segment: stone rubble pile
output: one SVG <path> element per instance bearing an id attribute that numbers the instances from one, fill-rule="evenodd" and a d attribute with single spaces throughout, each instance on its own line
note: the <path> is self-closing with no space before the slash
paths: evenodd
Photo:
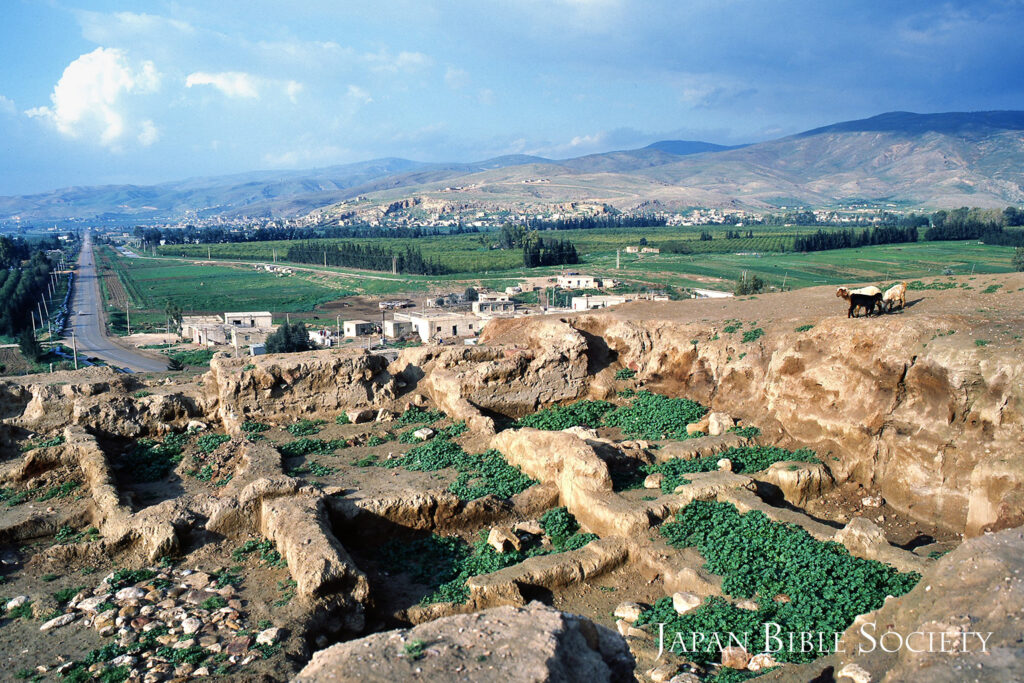
<path id="1" fill-rule="evenodd" d="M 114 589 L 111 584 L 117 581 L 117 573 L 111 573 L 93 590 L 83 590 L 68 603 L 66 613 L 43 623 L 39 630 L 46 632 L 77 622 L 93 628 L 102 636 L 110 638 L 127 652 L 107 661 L 89 664 L 88 672 L 98 675 L 108 668 L 125 666 L 131 669 L 127 680 L 152 683 L 189 677 L 199 677 L 244 667 L 262 656 L 283 637 L 283 629 L 272 627 L 256 632 L 247 627 L 247 616 L 237 589 L 230 583 L 203 571 L 184 569 L 154 569 L 142 570 L 150 576 L 133 584 Z M 65 674 L 77 665 L 67 661 L 56 670 Z"/>

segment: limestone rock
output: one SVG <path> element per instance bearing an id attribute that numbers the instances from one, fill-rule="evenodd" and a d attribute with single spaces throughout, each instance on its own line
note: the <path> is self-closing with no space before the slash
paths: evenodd
<path id="1" fill-rule="evenodd" d="M 643 608 L 638 604 L 634 602 L 621 602 L 615 609 L 613 614 L 616 618 L 625 620 L 631 624 L 639 618 Z"/>
<path id="2" fill-rule="evenodd" d="M 871 683 L 872 679 L 870 673 L 863 668 L 855 664 L 847 664 L 838 671 L 837 676 L 840 682 L 848 681 L 851 683 Z"/>
<path id="3" fill-rule="evenodd" d="M 561 613 L 537 602 L 524 607 L 500 607 L 476 613 L 445 617 L 408 629 L 379 633 L 339 644 L 318 652 L 294 679 L 294 683 L 311 683 L 329 679 L 341 683 L 375 680 L 449 680 L 456 669 L 460 678 L 480 683 L 519 681 L 553 681 L 592 683 L 633 681 L 634 660 L 621 636 L 582 617 Z M 404 644 L 417 640 L 429 644 L 429 655 L 413 661 L 404 654 Z M 485 652 L 506 651 L 516 653 L 510 657 L 485 656 Z"/>
<path id="4" fill-rule="evenodd" d="M 750 660 L 747 665 L 747 669 L 751 671 L 759 671 L 772 668 L 779 664 L 771 653 L 759 653 L 750 658 Z"/>
<path id="5" fill-rule="evenodd" d="M 645 489 L 660 489 L 664 478 L 664 474 L 659 472 L 648 475 L 644 480 L 643 485 Z"/>
<path id="6" fill-rule="evenodd" d="M 751 657 L 745 648 L 738 646 L 730 646 L 722 649 L 721 654 L 721 658 L 722 666 L 734 669 L 741 670 L 746 669 Z"/>
<path id="7" fill-rule="evenodd" d="M 735 421 L 727 413 L 715 411 L 708 414 L 708 424 L 707 433 L 711 436 L 718 436 L 725 433 L 735 425 Z"/>
<path id="8" fill-rule="evenodd" d="M 257 644 L 268 645 L 278 642 L 281 638 L 283 631 L 283 629 L 275 627 L 271 627 L 264 630 L 259 633 L 256 638 Z"/>
<path id="9" fill-rule="evenodd" d="M 499 553 L 504 553 L 510 550 L 517 550 L 521 549 L 521 542 L 518 536 L 512 530 L 507 527 L 495 527 L 490 530 L 488 536 L 487 543 Z"/>
<path id="10" fill-rule="evenodd" d="M 47 631 L 67 625 L 76 620 L 80 615 L 73 613 L 68 613 L 56 617 L 47 621 L 40 627 L 40 631 Z"/>
<path id="11" fill-rule="evenodd" d="M 733 465 L 732 461 L 728 458 L 722 458 L 717 461 L 717 470 L 725 472 L 731 472 L 733 469 Z"/>
<path id="12" fill-rule="evenodd" d="M 433 437 L 436 432 L 432 428 L 428 427 L 423 427 L 418 429 L 413 432 L 413 436 L 417 439 L 421 441 L 425 441 Z"/>
<path id="13" fill-rule="evenodd" d="M 5 611 L 10 611 L 23 605 L 28 601 L 28 596 L 22 595 L 14 598 L 8 601 L 5 605 Z"/>
<path id="14" fill-rule="evenodd" d="M 673 607 L 678 614 L 682 615 L 694 610 L 702 604 L 701 598 L 693 592 L 675 592 L 672 596 Z"/>
<path id="15" fill-rule="evenodd" d="M 775 485 L 780 489 L 785 500 L 794 506 L 803 507 L 808 502 L 830 491 L 834 486 L 833 478 L 824 464 L 793 461 L 783 461 L 774 463 L 763 473 L 756 477 Z"/>
<path id="16" fill-rule="evenodd" d="M 350 423 L 355 424 L 370 422 L 374 420 L 377 414 L 371 409 L 356 409 L 354 410 L 350 410 L 345 413 Z"/>
<path id="17" fill-rule="evenodd" d="M 678 670 L 678 666 L 674 664 L 665 663 L 651 669 L 646 672 L 645 676 L 655 683 L 665 683 L 674 677 Z"/>

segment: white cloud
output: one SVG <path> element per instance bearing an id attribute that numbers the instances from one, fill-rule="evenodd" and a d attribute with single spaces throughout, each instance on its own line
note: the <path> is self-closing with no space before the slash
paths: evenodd
<path id="1" fill-rule="evenodd" d="M 304 84 L 294 81 L 288 81 L 285 85 L 285 92 L 292 103 L 297 103 L 297 97 L 304 89 Z"/>
<path id="2" fill-rule="evenodd" d="M 16 107 L 14 101 L 6 97 L 7 96 L 0 95 L 0 113 L 12 114 L 16 114 Z"/>
<path id="3" fill-rule="evenodd" d="M 138 142 L 143 146 L 149 146 L 155 143 L 159 138 L 159 132 L 152 120 L 147 119 L 141 122 L 141 130 L 138 136 Z"/>
<path id="4" fill-rule="evenodd" d="M 370 69 L 376 72 L 388 73 L 409 72 L 414 72 L 433 65 L 433 61 L 430 57 L 422 53 L 417 52 L 401 51 L 397 55 L 393 55 L 385 49 L 375 53 L 369 53 L 362 56 L 362 60 L 368 64 Z"/>
<path id="5" fill-rule="evenodd" d="M 459 90 L 469 85 L 470 81 L 470 74 L 465 70 L 457 67 L 449 66 L 446 70 L 444 80 L 446 86 L 453 90 Z"/>
<path id="6" fill-rule="evenodd" d="M 361 87 L 356 85 L 348 85 L 348 96 L 364 103 L 369 103 L 373 101 L 372 97 L 368 91 Z"/>
<path id="7" fill-rule="evenodd" d="M 76 11 L 83 35 L 88 40 L 101 44 L 119 42 L 129 37 L 141 39 L 165 38 L 170 31 L 188 35 L 195 34 L 195 28 L 187 22 L 151 14 L 128 12 L 103 13 L 91 11 Z"/>
<path id="8" fill-rule="evenodd" d="M 101 143 L 108 146 L 115 146 L 125 134 L 134 134 L 138 126 L 130 121 L 124 95 L 156 92 L 160 85 L 160 75 L 152 62 L 146 61 L 133 66 L 125 52 L 119 49 L 101 47 L 76 59 L 67 66 L 51 95 L 52 107 L 37 107 L 26 111 L 26 115 L 51 121 L 60 133 L 73 138 L 98 136 Z M 143 132 L 147 139 L 151 137 L 143 122 Z"/>
<path id="9" fill-rule="evenodd" d="M 254 99 L 260 97 L 258 79 L 247 73 L 241 72 L 226 72 L 212 73 L 199 71 L 189 74 L 186 79 L 186 87 L 190 88 L 199 85 L 210 85 L 229 97 L 234 97 Z"/>

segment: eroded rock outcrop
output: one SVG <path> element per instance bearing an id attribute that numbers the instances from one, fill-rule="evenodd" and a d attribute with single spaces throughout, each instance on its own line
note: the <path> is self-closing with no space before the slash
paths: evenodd
<path id="1" fill-rule="evenodd" d="M 636 369 L 644 382 L 669 393 L 686 396 L 763 428 L 769 441 L 810 448 L 830 457 L 829 468 L 839 482 L 852 480 L 879 491 L 893 507 L 909 516 L 969 535 L 1021 523 L 1019 499 L 1024 488 L 1024 453 L 1017 447 L 1024 439 L 1024 367 L 1015 355 L 996 355 L 935 332 L 968 324 L 954 316 L 892 316 L 870 326 L 844 318 L 828 318 L 797 334 L 787 322 L 776 325 L 752 342 L 742 343 L 738 335 L 720 334 L 714 323 L 692 323 L 658 318 L 638 320 L 609 311 L 570 318 L 570 323 L 592 338 L 600 338 L 623 365 Z M 514 324 L 496 320 L 487 333 L 498 340 L 509 336 Z"/>
<path id="2" fill-rule="evenodd" d="M 384 357 L 353 350 L 270 355 L 239 359 L 218 355 L 211 361 L 210 370 L 203 378 L 203 385 L 216 409 L 217 416 L 229 432 L 237 433 L 242 423 L 252 417 L 271 422 L 314 416 L 336 416 L 351 408 L 365 407 L 395 398 L 395 381 L 387 371 L 387 361 Z"/>
<path id="3" fill-rule="evenodd" d="M 418 678 L 425 680 L 452 680 L 456 678 L 478 682 L 553 681 L 588 683 L 633 681 L 634 660 L 621 636 L 582 617 L 563 613 L 535 602 L 524 607 L 505 606 L 471 614 L 446 617 L 408 629 L 394 630 L 339 644 L 316 653 L 311 661 L 293 680 L 297 683 L 331 681 L 388 682 Z"/>

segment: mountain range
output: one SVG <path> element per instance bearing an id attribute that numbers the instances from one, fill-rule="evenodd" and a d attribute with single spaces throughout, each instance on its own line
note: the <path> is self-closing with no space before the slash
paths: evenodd
<path id="1" fill-rule="evenodd" d="M 265 171 L 178 181 L 147 186 L 125 185 L 68 188 L 34 195 L 0 197 L 0 222 L 18 217 L 24 223 L 66 220 L 144 221 L 219 216 L 301 216 L 314 212 L 325 217 L 413 201 L 443 209 L 529 209 L 577 202 L 606 204 L 621 210 L 676 210 L 688 207 L 775 210 L 797 206 L 822 208 L 852 205 L 891 206 L 901 208 L 995 207 L 1024 204 L 1024 111 L 923 114 L 892 112 L 865 119 L 843 122 L 764 142 L 732 147 L 697 141 L 660 141 L 640 149 L 616 151 L 558 160 L 522 155 L 505 156 L 474 163 L 430 163 L 390 158 L 302 171 Z"/>

